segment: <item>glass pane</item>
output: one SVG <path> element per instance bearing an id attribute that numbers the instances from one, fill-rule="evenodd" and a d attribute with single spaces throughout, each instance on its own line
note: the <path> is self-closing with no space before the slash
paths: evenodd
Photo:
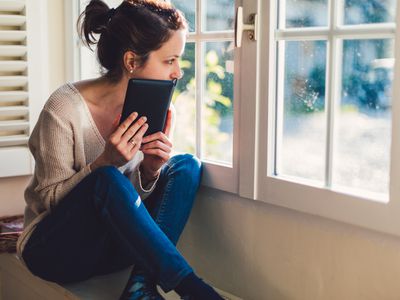
<path id="1" fill-rule="evenodd" d="M 205 22 L 205 26 L 203 26 L 203 30 L 208 31 L 217 31 L 234 30 L 234 25 L 235 5 L 233 0 L 207 0 L 202 2 L 206 6 L 204 11 L 206 15 Z"/>
<path id="2" fill-rule="evenodd" d="M 286 6 L 283 8 L 287 11 L 285 13 L 281 12 L 281 15 L 285 15 L 285 24 L 286 28 L 305 27 L 328 26 L 328 0 L 285 0 Z M 282 0 L 279 2 L 283 2 Z"/>
<path id="3" fill-rule="evenodd" d="M 174 151 L 195 154 L 196 144 L 196 120 L 195 73 L 195 43 L 187 43 L 180 63 L 181 67 L 184 72 L 184 76 L 178 81 L 172 101 L 176 111 L 176 116 L 175 127 L 173 137 Z"/>
<path id="4" fill-rule="evenodd" d="M 202 107 L 202 158 L 209 160 L 222 162 L 232 164 L 233 139 L 233 86 L 234 82 L 233 67 L 233 56 L 234 46 L 232 41 L 226 42 L 210 42 L 205 44 L 205 90 Z"/>
<path id="5" fill-rule="evenodd" d="M 344 20 L 344 24 L 364 24 L 375 23 L 394 22 L 395 17 L 396 5 L 396 0 L 345 0 Z"/>
<path id="6" fill-rule="evenodd" d="M 325 104 L 326 51 L 326 41 L 291 41 L 287 42 L 279 42 L 279 47 L 284 49 L 284 66 L 279 67 L 285 69 L 282 77 L 283 84 L 279 83 L 280 89 L 278 99 L 283 102 L 278 105 L 278 123 L 277 150 L 276 155 L 277 159 L 276 170 L 277 175 L 285 175 L 320 181 L 324 181 L 325 164 L 326 123 Z"/>
<path id="7" fill-rule="evenodd" d="M 195 0 L 173 0 L 172 2 L 177 9 L 181 10 L 184 14 L 189 24 L 189 30 L 190 32 L 194 32 L 196 27 L 195 24 L 195 15 L 196 17 L 195 10 Z"/>
<path id="8" fill-rule="evenodd" d="M 347 40 L 343 42 L 343 69 L 342 90 L 339 115 L 337 117 L 337 136 L 335 143 L 333 174 L 333 183 L 337 185 L 381 193 L 387 193 L 389 180 L 390 139 L 391 129 L 391 95 L 394 61 L 393 57 L 394 45 L 391 39 L 377 39 L 373 40 Z"/>

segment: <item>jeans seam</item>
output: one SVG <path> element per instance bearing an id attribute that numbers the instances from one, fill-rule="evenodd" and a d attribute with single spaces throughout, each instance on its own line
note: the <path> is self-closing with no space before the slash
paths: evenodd
<path id="1" fill-rule="evenodd" d="M 169 187 L 171 186 L 173 182 L 173 178 L 172 177 L 166 186 L 165 185 L 165 190 L 163 194 L 163 196 L 161 200 L 160 207 L 159 211 L 156 217 L 156 222 L 160 227 L 160 225 L 162 221 L 162 217 L 165 211 L 166 203 L 165 199 L 168 198 L 165 196 L 168 196 Z"/>

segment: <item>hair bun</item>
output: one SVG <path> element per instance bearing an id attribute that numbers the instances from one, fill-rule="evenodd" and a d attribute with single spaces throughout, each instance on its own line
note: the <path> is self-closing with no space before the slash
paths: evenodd
<path id="1" fill-rule="evenodd" d="M 116 11 L 116 10 L 115 8 L 111 8 L 107 13 L 107 17 L 108 23 L 114 15 Z"/>

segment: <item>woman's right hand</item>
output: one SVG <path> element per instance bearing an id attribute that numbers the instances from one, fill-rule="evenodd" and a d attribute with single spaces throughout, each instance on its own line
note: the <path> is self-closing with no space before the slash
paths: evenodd
<path id="1" fill-rule="evenodd" d="M 125 121 L 121 123 L 111 135 L 105 146 L 103 153 L 90 165 L 92 171 L 99 167 L 107 165 L 112 165 L 116 167 L 119 167 L 125 164 L 132 159 L 140 148 L 144 134 L 148 128 L 148 124 L 146 122 L 146 117 L 141 117 L 135 122 L 134 122 L 138 115 L 136 112 L 133 112 Z"/>

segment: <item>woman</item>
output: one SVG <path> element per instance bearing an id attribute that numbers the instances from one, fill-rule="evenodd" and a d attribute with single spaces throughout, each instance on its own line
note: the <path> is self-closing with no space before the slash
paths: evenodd
<path id="1" fill-rule="evenodd" d="M 148 127 L 145 117 L 138 118 L 134 112 L 122 123 L 118 125 L 128 81 L 132 78 L 141 78 L 171 80 L 182 76 L 178 63 L 186 42 L 187 24 L 181 12 L 172 7 L 167 1 L 135 0 L 125 1 L 115 9 L 110 9 L 102 0 L 91 0 L 80 17 L 78 23 L 83 42 L 89 46 L 98 43 L 97 55 L 104 74 L 96 79 L 65 84 L 53 93 L 45 105 L 29 140 L 29 145 L 36 162 L 34 176 L 25 193 L 27 205 L 25 216 L 25 230 L 18 242 L 18 254 L 32 273 L 46 280 L 63 283 L 85 280 L 93 276 L 111 273 L 134 264 L 130 277 L 120 299 L 163 299 L 156 289 L 157 283 L 166 292 L 174 290 L 184 299 L 222 299 L 212 288 L 201 280 L 177 250 L 175 246 L 189 216 L 199 183 L 201 163 L 191 155 L 178 155 L 170 158 L 172 144 L 169 138 L 172 122 L 172 111 L 168 112 L 164 131 L 143 137 Z M 94 34 L 99 34 L 99 40 L 95 39 Z"/>

